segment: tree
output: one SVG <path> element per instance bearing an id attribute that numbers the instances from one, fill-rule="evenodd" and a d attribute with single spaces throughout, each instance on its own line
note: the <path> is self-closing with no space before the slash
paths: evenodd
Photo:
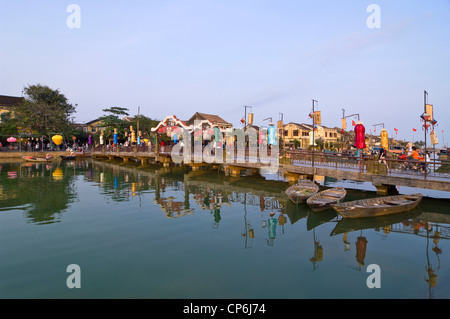
<path id="1" fill-rule="evenodd" d="M 67 136 L 71 134 L 72 130 L 70 123 L 70 116 L 76 111 L 74 106 L 68 102 L 67 98 L 57 90 L 54 90 L 47 86 L 38 85 L 30 85 L 24 88 L 25 98 L 23 102 L 18 105 L 15 109 L 18 121 L 18 125 L 24 130 L 28 130 L 34 133 L 45 135 L 49 135 L 53 133 L 61 133 Z"/>
<path id="2" fill-rule="evenodd" d="M 110 107 L 112 108 L 103 109 L 103 112 L 110 113 L 99 118 L 102 122 L 105 130 L 105 138 L 111 138 L 114 133 L 114 129 L 117 129 L 118 135 L 123 136 L 125 128 L 127 123 L 118 116 L 122 115 L 126 115 L 125 116 L 129 115 L 127 108 L 119 107 Z"/>

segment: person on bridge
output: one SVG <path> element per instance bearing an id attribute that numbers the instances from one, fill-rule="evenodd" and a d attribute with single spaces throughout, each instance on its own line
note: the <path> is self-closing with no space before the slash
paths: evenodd
<path id="1" fill-rule="evenodd" d="M 385 158 L 386 160 L 386 150 L 383 148 L 381 148 L 379 152 L 379 163 L 383 163 L 383 164 L 387 165 Z"/>
<path id="2" fill-rule="evenodd" d="M 418 168 L 416 162 L 418 162 L 420 160 L 419 153 L 416 147 L 414 146 L 412 146 L 412 152 L 411 156 L 407 157 L 411 160 L 411 168 L 415 170 Z"/>

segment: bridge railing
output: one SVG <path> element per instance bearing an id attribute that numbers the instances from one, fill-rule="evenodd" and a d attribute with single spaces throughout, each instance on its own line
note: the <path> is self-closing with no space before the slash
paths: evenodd
<path id="1" fill-rule="evenodd" d="M 381 174 L 388 175 L 413 175 L 424 178 L 431 177 L 450 178 L 450 162 L 446 162 L 432 159 L 426 163 L 422 161 L 403 160 L 392 158 L 387 158 L 380 161 L 378 156 L 363 154 L 359 157 L 349 154 L 322 152 L 302 151 L 287 151 L 286 156 L 290 165 L 312 165 L 320 167 L 328 167 L 338 169 L 344 169 L 359 170 L 360 172 Z"/>

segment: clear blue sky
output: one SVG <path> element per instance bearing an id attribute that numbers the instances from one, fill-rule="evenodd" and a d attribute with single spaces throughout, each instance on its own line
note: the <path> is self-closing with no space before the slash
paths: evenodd
<path id="1" fill-rule="evenodd" d="M 129 108 L 131 115 L 135 115 L 140 105 L 141 114 L 158 119 L 172 114 L 186 120 L 196 111 L 218 115 L 237 126 L 244 113 L 244 105 L 252 106 L 256 125 L 267 125 L 270 116 L 275 122 L 283 112 L 284 122 L 310 123 L 311 99 L 317 100 L 324 126 L 341 126 L 342 108 L 347 115 L 358 113 L 367 130 L 372 130 L 375 124 L 384 123 L 391 137 L 397 127 L 399 139 L 418 140 L 424 137 L 419 116 L 423 113 L 423 91 L 428 91 L 429 103 L 434 104 L 439 141 L 450 142 L 450 0 L 416 1 L 397 1 L 330 0 L 326 1 L 274 0 L 96 1 L 46 1 L 0 0 L 0 94 L 20 96 L 24 86 L 39 83 L 61 91 L 72 104 L 78 104 L 75 120 L 84 123 L 104 114 L 102 109 L 114 106 Z M 66 21 L 70 14 L 65 10 L 72 2 L 81 8 L 81 28 L 67 28 Z M 381 28 L 370 29 L 365 22 L 370 15 L 366 10 L 372 2 L 381 8 Z"/>

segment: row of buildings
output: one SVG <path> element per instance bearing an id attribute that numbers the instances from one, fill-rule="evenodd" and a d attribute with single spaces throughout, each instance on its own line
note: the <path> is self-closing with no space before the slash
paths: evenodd
<path id="1" fill-rule="evenodd" d="M 319 147 L 333 149 L 344 149 L 350 147 L 354 132 L 351 130 L 347 131 L 336 127 L 327 127 L 323 125 L 317 125 L 313 128 L 313 124 L 291 122 L 284 124 L 279 121 L 277 127 L 282 144 L 285 148 L 295 148 L 308 149 L 312 143 L 312 134 L 314 128 L 314 140 Z M 191 125 L 196 121 L 208 121 L 224 129 L 234 127 L 231 123 L 225 120 L 221 116 L 197 112 L 188 119 L 181 122 Z M 9 114 L 13 108 L 24 99 L 20 97 L 16 97 L 0 95 L 0 124 L 4 115 Z M 75 128 L 87 134 L 95 134 L 102 130 L 103 124 L 100 119 L 95 119 L 86 123 L 72 123 Z M 378 136 L 368 136 L 368 140 L 369 144 L 376 145 L 380 142 Z M 250 125 L 257 130 L 261 129 L 258 126 Z M 125 117 L 125 121 L 131 121 L 131 118 Z"/>

